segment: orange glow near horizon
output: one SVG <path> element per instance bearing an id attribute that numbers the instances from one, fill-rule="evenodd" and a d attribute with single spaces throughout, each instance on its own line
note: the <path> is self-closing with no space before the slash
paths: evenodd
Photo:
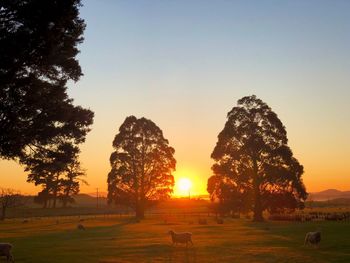
<path id="1" fill-rule="evenodd" d="M 192 186 L 192 181 L 191 183 L 190 179 L 186 178 L 182 178 L 178 180 L 177 185 L 180 193 L 181 191 L 182 195 L 190 195 L 190 191 Z"/>
<path id="2" fill-rule="evenodd" d="M 206 179 L 200 177 L 199 175 L 200 173 L 192 169 L 187 169 L 189 168 L 183 169 L 181 168 L 174 173 L 175 181 L 173 196 L 178 197 L 186 197 L 190 195 L 191 196 L 203 195 L 207 194 L 206 189 Z"/>
<path id="3" fill-rule="evenodd" d="M 325 190 L 330 188 L 334 188 L 343 191 L 348 191 L 350 186 L 346 171 L 347 167 L 334 169 L 338 166 L 333 163 L 321 171 L 318 166 L 320 162 L 307 160 L 304 156 L 300 156 L 300 161 L 306 168 L 303 176 L 303 180 L 306 186 L 308 192 L 316 192 Z M 183 197 L 188 196 L 188 191 L 183 192 L 179 187 L 178 183 L 181 178 L 187 178 L 191 183 L 191 187 L 190 192 L 191 196 L 202 195 L 207 195 L 206 186 L 207 188 L 207 180 L 211 173 L 209 165 L 201 167 L 191 166 L 187 163 L 185 169 L 181 164 L 174 173 L 175 183 L 173 196 L 178 197 Z M 0 160 L 0 186 L 6 188 L 12 188 L 20 191 L 25 194 L 37 194 L 42 188 L 27 182 L 27 174 L 23 170 L 24 168 L 14 161 Z M 87 179 L 90 185 L 82 185 L 81 190 L 82 193 L 95 193 L 97 186 L 101 194 L 107 192 L 105 179 L 110 169 L 107 162 L 103 167 L 100 163 L 104 164 L 103 159 L 99 160 L 97 157 L 95 163 L 88 162 L 91 158 L 84 156 L 87 160 L 83 163 L 88 167 L 86 180 Z M 333 174 L 339 175 L 337 176 L 329 176 Z"/>

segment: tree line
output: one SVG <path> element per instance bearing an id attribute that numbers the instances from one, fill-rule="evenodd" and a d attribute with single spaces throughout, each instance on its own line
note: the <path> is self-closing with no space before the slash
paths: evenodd
<path id="1" fill-rule="evenodd" d="M 79 51 L 77 47 L 83 40 L 83 34 L 86 24 L 79 16 L 80 0 L 49 1 L 45 0 L 3 0 L 0 4 L 0 84 L 0 158 L 15 160 L 24 166 L 28 176 L 27 181 L 43 188 L 34 199 L 45 207 L 56 207 L 59 201 L 65 206 L 74 201 L 72 196 L 79 192 L 81 183 L 86 183 L 84 179 L 85 173 L 79 162 L 79 145 L 84 142 L 93 122 L 94 113 L 90 110 L 73 104 L 73 100 L 67 95 L 67 81 L 78 81 L 83 73 L 76 57 Z M 253 95 L 241 98 L 227 115 L 227 121 L 219 134 L 217 143 L 211 155 L 214 162 L 212 169 L 213 174 L 208 180 L 207 189 L 213 202 L 221 213 L 253 211 L 255 221 L 263 221 L 263 211 L 278 212 L 288 209 L 302 208 L 307 195 L 302 179 L 303 167 L 294 156 L 288 145 L 286 129 L 278 117 L 266 103 Z M 113 141 L 114 150 L 110 157 L 111 170 L 108 175 L 108 202 L 130 206 L 134 209 L 137 217 L 143 218 L 146 207 L 170 197 L 174 184 L 173 172 L 176 166 L 174 151 L 160 129 L 152 120 L 130 116 L 125 119 Z"/>
<path id="2" fill-rule="evenodd" d="M 268 105 L 254 95 L 241 98 L 228 114 L 224 129 L 219 133 L 217 143 L 211 155 L 214 162 L 212 169 L 213 174 L 208 180 L 207 189 L 216 210 L 219 214 L 239 213 L 253 211 L 254 221 L 263 221 L 263 211 L 278 213 L 303 208 L 307 195 L 302 179 L 303 167 L 294 156 L 288 145 L 286 129 L 278 117 Z M 175 169 L 174 149 L 170 147 L 162 132 L 151 120 L 131 116 L 126 118 L 113 142 L 114 151 L 110 156 L 111 170 L 108 176 L 108 201 L 133 207 L 138 218 L 143 218 L 145 209 L 156 202 L 169 198 L 174 184 L 174 179 L 172 173 Z"/>

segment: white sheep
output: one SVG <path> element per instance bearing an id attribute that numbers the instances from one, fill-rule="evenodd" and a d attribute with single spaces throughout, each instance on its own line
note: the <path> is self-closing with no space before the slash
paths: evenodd
<path id="1" fill-rule="evenodd" d="M 308 232 L 305 237 L 304 246 L 309 245 L 318 246 L 319 242 L 320 244 L 321 238 L 321 232 L 319 231 L 315 231 L 317 232 Z"/>
<path id="2" fill-rule="evenodd" d="M 192 233 L 188 232 L 177 233 L 172 230 L 171 230 L 167 233 L 170 234 L 172 239 L 173 245 L 176 245 L 178 243 L 186 243 L 186 247 L 187 247 L 189 242 L 193 245 L 192 238 Z"/>
<path id="3" fill-rule="evenodd" d="M 0 256 L 6 256 L 7 263 L 8 262 L 14 262 L 14 259 L 11 252 L 12 246 L 13 248 L 12 244 L 8 243 L 0 243 Z"/>

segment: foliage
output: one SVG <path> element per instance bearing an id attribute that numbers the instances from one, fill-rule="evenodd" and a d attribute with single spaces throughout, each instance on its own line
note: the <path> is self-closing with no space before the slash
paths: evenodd
<path id="1" fill-rule="evenodd" d="M 26 170 L 30 172 L 27 181 L 42 186 L 42 190 L 35 199 L 36 203 L 41 203 L 44 207 L 48 207 L 48 203 L 52 198 L 53 202 L 51 206 L 56 207 L 57 198 L 61 200 L 64 206 L 73 202 L 72 195 L 76 194 L 79 192 L 81 177 L 85 175 L 84 171 L 81 168 L 78 160 L 79 148 L 75 145 L 68 142 L 60 142 L 56 144 L 51 144 L 49 148 L 41 148 L 37 151 L 33 151 L 25 160 Z"/>
<path id="2" fill-rule="evenodd" d="M 84 22 L 79 16 L 80 0 L 64 0 L 58 1 L 36 0 L 1 0 L 0 5 L 0 139 L 0 157 L 11 159 L 18 158 L 26 158 L 29 150 L 44 147 L 53 143 L 58 138 L 68 138 L 75 143 L 83 142 L 92 122 L 93 114 L 90 110 L 73 105 L 73 100 L 68 97 L 66 90 L 66 85 L 68 80 L 78 81 L 82 73 L 76 57 L 78 53 L 77 45 L 83 41 L 82 35 L 85 28 Z"/>
<path id="3" fill-rule="evenodd" d="M 223 201 L 232 200 L 234 209 L 240 210 L 239 204 L 243 204 L 254 211 L 254 220 L 259 221 L 263 220 L 262 212 L 267 209 L 273 212 L 285 209 L 293 209 L 302 207 L 307 195 L 302 179 L 303 169 L 287 144 L 288 140 L 285 128 L 278 117 L 268 105 L 253 95 L 240 99 L 237 106 L 233 107 L 227 116 L 228 119 L 223 130 L 219 134 L 217 143 L 211 156 L 216 161 L 212 167 L 214 175 L 208 181 L 208 191 L 213 199 Z"/>
<path id="4" fill-rule="evenodd" d="M 113 146 L 115 150 L 110 157 L 110 161 L 112 169 L 108 175 L 108 198 L 109 202 L 114 202 L 118 204 L 123 204 L 131 207 L 136 211 L 136 216 L 140 218 L 144 217 L 144 209 L 151 202 L 169 198 L 173 188 L 174 180 L 172 173 L 175 169 L 176 161 L 173 156 L 174 150 L 163 136 L 162 130 L 154 123 L 150 120 L 143 118 L 138 119 L 133 116 L 128 116 L 119 129 L 119 133 L 114 137 Z"/>
<path id="5" fill-rule="evenodd" d="M 65 178 L 61 179 L 61 187 L 62 191 L 60 195 L 60 199 L 63 205 L 65 208 L 68 204 L 76 202 L 75 201 L 72 195 L 75 195 L 79 193 L 80 189 L 80 184 L 88 184 L 82 177 L 86 176 L 86 174 L 84 170 L 82 170 L 80 163 L 78 160 L 74 159 L 71 163 L 67 165 L 65 173 Z"/>
<path id="6" fill-rule="evenodd" d="M 250 207 L 249 200 L 250 202 L 251 195 L 249 191 L 245 191 L 243 188 L 239 188 L 234 182 L 226 179 L 221 176 L 213 175 L 208 180 L 207 190 L 210 194 L 211 201 L 213 202 L 212 206 L 212 210 L 222 215 L 232 214 L 245 212 L 249 211 Z"/>

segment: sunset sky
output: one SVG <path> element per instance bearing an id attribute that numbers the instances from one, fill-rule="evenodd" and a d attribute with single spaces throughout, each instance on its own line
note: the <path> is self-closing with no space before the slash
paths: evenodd
<path id="1" fill-rule="evenodd" d="M 206 185 L 212 163 L 210 156 L 217 140 L 218 133 L 223 129 L 227 114 L 241 97 L 254 94 L 267 103 L 278 115 L 286 127 L 290 146 L 296 157 L 305 168 L 304 181 L 309 192 L 333 188 L 350 191 L 350 1 L 324 1 L 320 0 L 296 1 L 190 1 L 186 0 L 178 1 L 137 1 L 91 0 L 85 1 L 80 13 L 87 25 L 79 59 L 84 75 L 78 83 L 69 83 L 69 93 L 76 103 L 95 111 L 94 123 L 85 143 L 81 147 L 81 160 L 87 172 L 87 180 L 90 185 L 82 187 L 82 192 L 91 193 L 98 187 L 101 192 L 106 192 L 107 175 L 110 169 L 109 158 L 112 151 L 112 141 L 119 127 L 127 116 L 145 117 L 154 121 L 163 131 L 171 146 L 175 148 L 177 164 L 176 179 L 189 178 L 192 182 L 191 194 L 206 194 Z M 26 175 L 21 167 L 13 161 L 0 161 L 0 186 L 18 189 L 26 193 L 35 193 L 41 189 L 26 182 Z M 180 194 L 177 187 L 175 193 Z"/>

